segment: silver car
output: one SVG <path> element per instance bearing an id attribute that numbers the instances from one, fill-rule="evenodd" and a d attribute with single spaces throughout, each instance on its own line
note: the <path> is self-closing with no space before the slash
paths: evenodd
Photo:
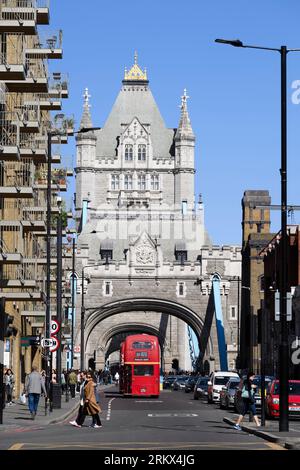
<path id="1" fill-rule="evenodd" d="M 223 386 L 220 392 L 220 408 L 223 409 L 228 409 L 231 405 L 233 408 L 234 404 L 234 398 L 236 390 L 239 384 L 240 380 L 239 378 L 230 378 L 226 384 L 227 385 Z"/>

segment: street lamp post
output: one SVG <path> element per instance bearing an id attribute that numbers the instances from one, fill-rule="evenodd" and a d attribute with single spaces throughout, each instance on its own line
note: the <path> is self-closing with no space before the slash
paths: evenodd
<path id="1" fill-rule="evenodd" d="M 52 132 L 49 131 L 47 134 L 48 153 L 47 168 L 47 226 L 46 249 L 47 260 L 46 279 L 46 301 L 45 324 L 45 334 L 46 338 L 50 338 L 50 324 L 51 320 L 50 311 L 50 283 L 51 251 L 50 241 L 51 221 L 51 162 L 52 158 L 51 145 Z M 45 376 L 45 384 L 46 388 L 47 396 L 45 400 L 45 414 L 47 414 L 47 401 L 49 397 L 51 403 L 50 388 L 50 373 L 51 375 L 50 366 L 50 352 L 49 348 L 45 348 L 46 365 Z"/>
<path id="2" fill-rule="evenodd" d="M 74 353 L 74 324 L 75 304 L 75 246 L 76 240 L 75 242 L 75 237 L 74 235 L 72 242 L 72 308 L 71 306 L 72 312 L 72 319 L 71 340 L 71 367 L 69 368 L 73 369 Z"/>
<path id="3" fill-rule="evenodd" d="M 280 300 L 281 328 L 281 339 L 279 347 L 279 370 L 280 392 L 280 406 L 279 431 L 285 432 L 289 431 L 288 410 L 288 395 L 289 389 L 288 385 L 289 375 L 289 354 L 288 343 L 287 308 L 286 304 L 288 287 L 287 284 L 287 92 L 286 88 L 287 82 L 287 69 L 286 58 L 288 52 L 299 52 L 300 49 L 289 49 L 285 46 L 278 48 L 270 48 L 258 46 L 245 45 L 239 40 L 234 40 L 216 39 L 215 42 L 231 45 L 237 47 L 266 50 L 279 52 L 281 56 L 281 168 L 280 170 L 281 178 L 281 269 Z"/>
<path id="4" fill-rule="evenodd" d="M 84 266 L 83 268 L 82 266 L 82 290 L 81 309 L 81 324 L 80 322 L 81 328 L 80 347 L 80 368 L 82 372 L 84 369 L 84 330 L 85 324 L 84 326 L 85 319 L 85 315 L 84 296 L 84 269 L 88 266 Z"/>
<path id="5" fill-rule="evenodd" d="M 59 343 L 59 347 L 56 353 L 57 384 L 59 385 L 59 391 L 57 399 L 60 401 L 56 404 L 60 409 L 61 397 L 61 372 L 62 359 L 61 355 L 62 351 L 61 342 L 61 334 L 62 312 L 62 222 L 61 205 L 62 201 L 60 197 L 57 198 L 57 203 L 59 211 L 57 219 L 57 283 L 56 288 L 57 292 L 57 320 L 60 326 L 60 328 L 57 335 Z"/>
<path id="6" fill-rule="evenodd" d="M 82 267 L 82 278 L 81 276 L 82 282 L 81 303 L 81 320 L 80 324 L 81 326 L 80 347 L 80 368 L 82 372 L 84 369 L 84 357 L 85 349 L 84 344 L 85 338 L 84 334 L 85 324 L 85 307 L 84 286 L 84 272 L 85 268 L 95 267 L 100 265 L 86 265 Z"/>

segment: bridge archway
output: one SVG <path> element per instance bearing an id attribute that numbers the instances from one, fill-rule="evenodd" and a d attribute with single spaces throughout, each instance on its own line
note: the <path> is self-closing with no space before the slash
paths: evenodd
<path id="1" fill-rule="evenodd" d="M 164 313 L 179 318 L 192 328 L 196 335 L 199 346 L 199 356 L 203 358 L 213 356 L 213 347 L 211 337 L 208 341 L 206 351 L 202 351 L 201 346 L 200 339 L 202 331 L 205 327 L 202 318 L 197 313 L 186 306 L 169 300 L 143 297 L 126 299 L 107 303 L 98 308 L 94 308 L 86 311 L 85 326 L 85 351 L 87 351 L 89 339 L 95 327 L 102 321 L 114 315 L 129 312 L 151 311 L 159 313 Z M 136 322 L 127 326 L 122 324 L 118 327 L 110 332 L 105 333 L 107 338 L 112 337 L 117 331 L 133 331 L 134 325 L 139 326 L 139 320 L 137 316 Z M 146 333 L 146 328 L 143 323 L 142 330 Z M 152 334 L 154 333 L 152 329 Z"/>

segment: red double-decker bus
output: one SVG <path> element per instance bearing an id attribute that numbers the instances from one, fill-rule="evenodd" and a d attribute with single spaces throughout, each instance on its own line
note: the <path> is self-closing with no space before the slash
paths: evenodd
<path id="1" fill-rule="evenodd" d="M 158 397 L 160 389 L 160 348 L 157 336 L 145 334 L 131 335 L 126 337 L 125 341 L 121 343 L 120 352 L 120 370 L 119 391 L 126 396 L 149 396 Z"/>

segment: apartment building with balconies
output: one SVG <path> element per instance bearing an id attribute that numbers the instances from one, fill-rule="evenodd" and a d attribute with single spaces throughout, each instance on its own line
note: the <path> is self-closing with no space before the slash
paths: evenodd
<path id="1" fill-rule="evenodd" d="M 57 152 L 52 156 L 51 144 L 62 144 L 68 142 L 61 129 L 60 136 L 50 136 L 50 129 L 53 129 L 53 118 L 50 111 L 60 111 L 62 107 L 62 99 L 68 97 L 68 78 L 58 72 L 51 74 L 49 70 L 50 61 L 62 58 L 62 30 L 54 32 L 48 29 L 50 18 L 50 9 L 49 0 L 0 0 L 0 200 L 0 297 L 5 299 L 5 311 L 14 316 L 14 325 L 17 330 L 16 337 L 6 338 L 4 346 L 4 362 L 6 366 L 12 368 L 15 375 L 16 385 L 15 396 L 19 395 L 21 386 L 33 363 L 42 368 L 44 364 L 41 346 L 22 346 L 22 338 L 43 333 L 45 316 L 46 269 L 47 173 L 47 162 L 50 157 L 52 163 L 59 163 L 60 159 Z M 51 180 L 51 310 L 55 315 L 56 297 L 56 232 L 57 196 L 61 191 L 67 191 L 67 177 L 72 173 L 62 168 L 52 169 Z"/>

